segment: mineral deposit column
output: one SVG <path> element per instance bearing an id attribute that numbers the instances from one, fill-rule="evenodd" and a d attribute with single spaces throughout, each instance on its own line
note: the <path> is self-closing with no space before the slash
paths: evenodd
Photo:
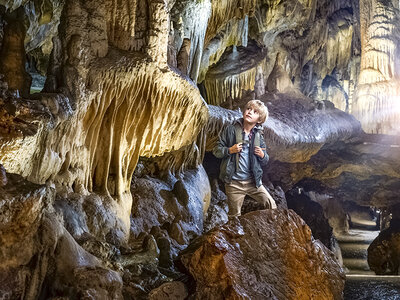
<path id="1" fill-rule="evenodd" d="M 361 45 L 362 49 L 361 65 L 356 97 L 352 110 L 352 112 L 360 121 L 365 131 L 371 133 L 400 134 L 400 123 L 399 58 L 399 0 L 360 0 Z"/>

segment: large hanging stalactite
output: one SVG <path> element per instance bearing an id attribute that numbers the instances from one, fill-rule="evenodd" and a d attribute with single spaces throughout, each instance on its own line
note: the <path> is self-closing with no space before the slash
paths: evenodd
<path id="1" fill-rule="evenodd" d="M 116 176 L 116 185 L 115 194 L 119 194 L 129 189 L 130 179 L 135 168 L 139 156 L 157 156 L 180 148 L 190 143 L 196 136 L 206 119 L 207 113 L 206 107 L 195 88 L 172 72 L 162 73 L 156 68 L 147 65 L 137 69 L 137 73 L 132 70 L 116 70 L 98 77 L 99 88 L 102 92 L 97 100 L 92 103 L 85 117 L 88 122 L 84 126 L 88 134 L 85 142 L 88 148 L 93 150 L 91 157 L 91 175 L 86 178 L 88 187 L 97 186 L 107 189 L 109 173 Z M 109 132 L 107 138 L 99 139 L 100 129 Z"/>

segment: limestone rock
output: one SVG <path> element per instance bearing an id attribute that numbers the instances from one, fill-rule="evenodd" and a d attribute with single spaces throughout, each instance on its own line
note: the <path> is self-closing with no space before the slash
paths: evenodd
<path id="1" fill-rule="evenodd" d="M 225 28 L 221 29 L 217 35 L 205 46 L 201 61 L 198 79 L 198 83 L 203 82 L 210 67 L 219 62 L 219 61 L 224 54 L 227 48 L 233 46 L 240 46 L 247 47 L 248 43 L 249 17 L 245 16 L 243 19 L 239 19 L 235 18 L 229 21 L 225 26 Z"/>
<path id="2" fill-rule="evenodd" d="M 345 143 L 339 142 L 323 148 L 307 162 L 294 164 L 280 163 L 276 161 L 272 162 L 266 171 L 273 182 L 280 182 L 285 192 L 297 184 L 309 191 L 316 191 L 322 194 L 330 195 L 333 199 L 340 200 L 352 201 L 361 206 L 390 207 L 399 202 L 396 200 L 397 190 L 400 184 L 399 163 L 397 158 L 400 153 L 396 139 L 390 138 L 386 141 L 380 137 L 371 135 L 360 135 L 359 137 Z"/>
<path id="3" fill-rule="evenodd" d="M 233 101 L 242 99 L 246 91 L 254 91 L 257 75 L 264 73 L 266 68 L 265 53 L 254 43 L 249 43 L 248 47 L 238 47 L 234 46 L 229 48 L 221 57 L 217 64 L 213 65 L 208 71 L 205 78 L 204 83 L 206 91 L 206 99 L 209 104 L 216 105 L 220 105 L 229 99 Z"/>
<path id="4" fill-rule="evenodd" d="M 341 299 L 344 286 L 344 272 L 333 257 L 332 253 L 319 242 L 314 240 L 308 227 L 301 218 L 291 210 L 266 210 L 249 213 L 229 222 L 225 225 L 210 232 L 190 246 L 181 259 L 185 266 L 196 280 L 196 299 L 224 299 L 233 298 L 256 299 L 299 299 L 317 297 L 328 299 Z"/>
<path id="5" fill-rule="evenodd" d="M 13 174 L 5 174 L 8 179 L 7 184 L 0 187 L 0 208 L 2 212 L 0 219 L 0 252 L 3 269 L 15 268 L 28 263 L 36 252 L 38 247 L 36 234 L 39 228 L 41 219 L 52 195 L 50 191 L 45 187 L 30 183 L 25 180 L 20 176 Z"/>
<path id="6" fill-rule="evenodd" d="M 4 35 L 2 39 L 2 46 L 0 50 L 0 74 L 4 75 L 4 81 L 6 81 L 10 90 L 18 91 L 19 94 L 23 96 L 28 96 L 31 82 L 31 78 L 25 69 L 26 58 L 25 54 L 24 41 L 26 31 L 23 20 L 25 14 L 24 10 L 21 6 L 19 9 L 6 15 L 7 24 L 4 28 Z"/>
<path id="7" fill-rule="evenodd" d="M 293 84 L 287 72 L 282 67 L 284 64 L 278 53 L 273 70 L 272 69 L 271 73 L 268 78 L 267 85 L 268 91 L 272 92 L 276 92 L 283 93 L 293 88 Z"/>

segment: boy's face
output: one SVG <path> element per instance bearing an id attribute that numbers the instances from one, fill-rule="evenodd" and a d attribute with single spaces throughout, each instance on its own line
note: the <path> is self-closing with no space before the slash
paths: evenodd
<path id="1" fill-rule="evenodd" d="M 259 113 L 252 108 L 251 107 L 247 107 L 244 112 L 243 114 L 243 118 L 245 122 L 252 125 L 256 125 L 259 121 L 260 116 Z"/>

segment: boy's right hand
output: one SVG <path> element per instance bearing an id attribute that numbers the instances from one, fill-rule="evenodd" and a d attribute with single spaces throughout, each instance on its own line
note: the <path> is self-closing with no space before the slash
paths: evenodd
<path id="1" fill-rule="evenodd" d="M 236 144 L 229 148 L 229 154 L 233 154 L 238 153 L 242 151 L 242 143 L 237 143 L 239 144 Z"/>

